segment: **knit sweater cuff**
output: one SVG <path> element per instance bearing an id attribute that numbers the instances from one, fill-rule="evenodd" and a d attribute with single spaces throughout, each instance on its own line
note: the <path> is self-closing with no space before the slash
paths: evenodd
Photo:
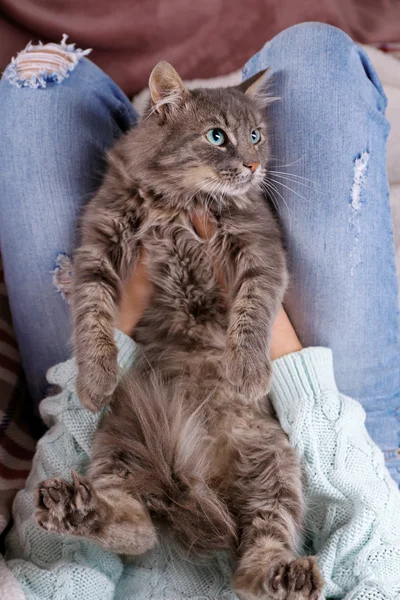
<path id="1" fill-rule="evenodd" d="M 76 392 L 76 380 L 77 370 L 75 357 L 58 364 L 48 370 L 47 375 L 47 379 L 50 384 L 59 386 L 63 389 L 65 388 L 74 393 Z M 114 333 L 114 339 L 118 349 L 118 364 L 122 372 L 132 366 L 136 355 L 137 347 L 135 342 L 128 336 L 115 328 Z"/>
<path id="2" fill-rule="evenodd" d="M 337 393 L 337 388 L 334 377 L 332 351 L 321 347 L 314 347 L 301 350 L 278 359 L 273 362 L 273 376 L 270 397 L 279 416 L 284 413 L 291 412 L 291 408 L 299 408 L 300 403 L 304 409 L 304 404 L 310 402 L 323 391 L 330 390 Z"/>

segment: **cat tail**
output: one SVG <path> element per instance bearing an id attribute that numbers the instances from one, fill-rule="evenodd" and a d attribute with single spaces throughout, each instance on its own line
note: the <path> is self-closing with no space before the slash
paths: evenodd
<path id="1" fill-rule="evenodd" d="M 233 519 L 225 503 L 209 485 L 213 463 L 211 455 L 211 442 L 208 435 L 203 407 L 208 398 L 193 398 L 193 394 L 200 393 L 195 389 L 188 389 L 188 384 L 166 386 L 157 373 L 142 375 L 133 369 L 117 389 L 111 405 L 111 420 L 130 430 L 129 447 L 125 449 L 130 458 L 129 469 L 140 484 L 140 496 L 155 523 L 165 524 L 178 542 L 194 551 L 226 549 L 233 547 L 236 540 L 236 530 Z M 187 407 L 199 407 L 194 411 Z M 118 440 L 118 429 L 114 433 Z"/>

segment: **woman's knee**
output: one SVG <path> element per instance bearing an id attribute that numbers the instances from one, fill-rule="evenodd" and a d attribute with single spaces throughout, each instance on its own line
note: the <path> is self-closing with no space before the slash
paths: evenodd
<path id="1" fill-rule="evenodd" d="M 331 25 L 319 22 L 305 22 L 290 27 L 284 30 L 275 36 L 271 42 L 277 47 L 282 47 L 286 52 L 289 47 L 291 56 L 305 56 L 309 59 L 312 55 L 318 58 L 330 58 L 329 52 L 332 50 L 337 60 L 346 55 L 356 43 L 342 30 Z"/>
<path id="2" fill-rule="evenodd" d="M 300 67 L 306 66 L 311 70 L 317 67 L 322 71 L 322 67 L 333 66 L 337 69 L 347 64 L 349 53 L 353 50 L 355 43 L 345 32 L 333 26 L 317 22 L 308 22 L 292 26 L 279 33 L 260 50 L 259 55 L 261 60 L 267 56 L 273 58 L 275 64 L 271 64 L 272 69 L 295 66 Z"/>
<path id="3" fill-rule="evenodd" d="M 47 46 L 43 46 L 43 51 L 25 50 L 7 67 L 0 82 L 0 102 L 2 109 L 2 117 L 0 121 L 0 133 L 2 150 L 9 152 L 24 143 L 33 144 L 37 152 L 48 149 L 52 143 L 56 144 L 55 134 L 62 128 L 67 135 L 68 131 L 67 123 L 73 113 L 75 119 L 79 121 L 79 116 L 89 100 L 87 94 L 83 93 L 82 69 L 86 71 L 84 62 L 68 63 L 70 67 L 65 67 L 65 62 L 59 61 L 59 71 L 54 70 L 50 71 L 50 64 L 44 51 Z M 47 134 L 52 128 L 54 136 Z M 40 144 L 46 138 L 46 145 Z M 63 67 L 72 69 L 65 71 Z"/>
<path id="4" fill-rule="evenodd" d="M 29 45 L 14 58 L 6 68 L 0 82 L 0 95 L 3 114 L 3 126 L 13 128 L 16 122 L 24 121 L 24 126 L 28 127 L 34 121 L 43 127 L 43 121 L 48 123 L 54 113 L 61 121 L 64 113 L 71 107 L 77 108 L 85 96 L 79 92 L 84 90 L 84 83 L 87 76 L 92 77 L 91 70 L 96 68 L 89 60 L 83 60 L 89 51 L 75 49 L 73 44 L 66 44 L 64 38 L 60 44 Z M 73 88 L 74 94 L 67 92 Z"/>
<path id="5" fill-rule="evenodd" d="M 67 44 L 67 36 L 64 35 L 60 44 L 51 43 L 34 45 L 31 43 L 14 58 L 11 61 L 4 73 L 3 78 L 11 83 L 14 87 L 26 87 L 35 89 L 40 88 L 45 88 L 52 83 L 61 83 L 76 67 L 80 60 L 91 52 L 91 49 L 84 50 L 75 48 L 75 44 Z"/>
<path id="6" fill-rule="evenodd" d="M 301 102 L 301 93 L 307 103 L 310 96 L 318 94 L 323 97 L 325 92 L 330 101 L 336 96 L 349 98 L 352 93 L 356 93 L 368 102 L 372 102 L 383 112 L 387 104 L 382 86 L 366 53 L 343 31 L 326 23 L 308 22 L 293 26 L 281 32 L 266 44 L 257 55 L 251 58 L 245 67 L 244 74 L 245 78 L 269 65 L 271 69 L 271 87 L 274 88 L 275 84 L 281 89 L 296 89 L 297 100 Z"/>
<path id="7" fill-rule="evenodd" d="M 29 45 L 14 58 L 5 70 L 0 83 L 0 102 L 2 109 L 2 117 L 0 121 L 0 137 L 12 143 L 32 139 L 40 152 L 40 140 L 44 135 L 47 139 L 46 150 L 56 141 L 56 132 L 62 131 L 64 140 L 80 130 L 104 131 L 110 141 L 131 125 L 135 116 L 128 100 L 115 83 L 99 68 L 86 57 L 90 50 L 77 49 L 74 44 L 67 44 L 65 35 L 60 44 Z M 53 128 L 54 136 L 46 135 Z M 26 137 L 20 137 L 25 131 Z"/>

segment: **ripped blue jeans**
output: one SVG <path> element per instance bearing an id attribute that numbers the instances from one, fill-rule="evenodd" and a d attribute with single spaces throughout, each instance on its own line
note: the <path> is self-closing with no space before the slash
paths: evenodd
<path id="1" fill-rule="evenodd" d="M 244 66 L 244 78 L 270 65 L 270 92 L 281 99 L 270 105 L 272 157 L 268 182 L 284 228 L 291 276 L 285 306 L 304 346 L 323 345 L 333 349 L 338 386 L 343 392 L 361 401 L 366 410 L 368 431 L 384 451 L 391 474 L 400 483 L 400 343 L 397 284 L 385 162 L 388 125 L 385 115 L 386 101 L 382 87 L 366 54 L 346 34 L 330 26 L 311 23 L 291 27 L 274 38 Z M 32 396 L 37 403 L 44 394 L 46 368 L 67 358 L 70 352 L 71 321 L 68 306 L 53 285 L 58 257 L 71 253 L 76 242 L 76 223 L 82 207 L 100 183 L 104 165 L 104 153 L 114 140 L 135 123 L 136 115 L 128 98 L 108 76 L 64 40 L 63 46 L 55 46 L 47 68 L 26 60 L 29 49 L 8 67 L 0 83 L 0 240 L 14 323 Z"/>

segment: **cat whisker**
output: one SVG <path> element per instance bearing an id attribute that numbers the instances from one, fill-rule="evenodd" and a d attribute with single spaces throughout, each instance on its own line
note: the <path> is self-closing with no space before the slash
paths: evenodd
<path id="1" fill-rule="evenodd" d="M 292 183 L 300 185 L 304 187 L 308 190 L 312 190 L 315 192 L 313 189 L 313 185 L 309 185 L 308 183 L 305 183 L 296 179 L 292 179 L 291 177 L 283 176 L 282 175 L 273 173 L 275 179 L 277 177 L 280 179 L 277 181 L 274 179 L 270 179 L 276 182 L 277 183 L 281 183 L 281 185 L 285 185 L 281 181 L 285 181 L 288 183 Z M 327 195 L 322 192 L 322 191 L 318 190 L 318 194 L 321 195 Z"/>
<path id="2" fill-rule="evenodd" d="M 295 191 L 295 190 L 281 182 L 281 181 L 270 178 L 269 177 L 269 181 L 274 183 L 279 184 L 290 191 L 295 194 L 306 202 L 310 204 L 311 204 L 309 200 L 299 193 Z"/>
<path id="3" fill-rule="evenodd" d="M 299 162 L 304 159 L 304 155 L 292 163 L 288 163 L 281 165 L 276 165 L 275 164 L 276 168 L 281 168 L 293 166 Z M 270 157 L 269 161 L 270 160 L 278 160 L 278 158 L 274 157 Z"/>
<path id="4" fill-rule="evenodd" d="M 229 189 L 229 185 L 228 183 L 223 181 L 219 181 L 217 186 L 213 193 L 218 204 L 220 209 L 221 210 L 224 198 Z"/>
<path id="5" fill-rule="evenodd" d="M 273 192 L 275 192 L 274 191 L 265 187 L 265 189 L 262 185 L 261 187 L 267 194 L 269 201 L 270 199 L 276 211 L 279 212 L 279 209 L 278 204 Z"/>
<path id="6" fill-rule="evenodd" d="M 207 227 L 207 221 L 209 210 L 210 207 L 212 202 L 214 193 L 217 191 L 220 184 L 220 181 L 216 180 L 213 185 L 206 197 L 205 202 L 204 223 L 204 227 L 206 231 Z"/>
<path id="7" fill-rule="evenodd" d="M 284 197 L 272 183 L 269 179 L 268 183 L 275 192 L 276 192 L 283 202 L 286 208 L 288 214 L 289 224 L 289 232 L 291 235 L 292 229 L 292 218 L 290 209 L 288 204 Z"/>
<path id="8" fill-rule="evenodd" d="M 192 194 L 186 202 L 184 208 L 186 209 L 189 205 L 192 199 L 205 188 L 208 184 L 213 182 L 216 178 L 215 176 L 210 177 L 210 176 L 203 180 L 199 183 L 200 187 Z"/>
<path id="9" fill-rule="evenodd" d="M 273 176 L 292 183 L 296 183 L 310 189 L 316 188 L 319 195 L 327 196 L 327 194 L 322 191 L 322 186 L 315 181 L 301 176 L 289 173 L 280 172 L 276 171 L 269 171 Z"/>
<path id="10" fill-rule="evenodd" d="M 221 215 L 223 205 L 224 203 L 224 197 L 229 190 L 229 183 L 227 182 L 223 182 L 223 184 L 220 197 L 218 199 L 219 209 Z M 229 202 L 226 206 L 228 210 L 230 216 L 231 216 L 231 212 Z"/>
<path id="11" fill-rule="evenodd" d="M 261 188 L 264 192 L 267 192 L 268 196 L 271 196 L 271 200 L 277 202 L 277 200 L 275 196 L 275 188 L 270 185 L 268 181 L 264 179 L 259 184 Z M 275 208 L 278 209 L 278 205 L 274 203 Z"/>
<path id="12" fill-rule="evenodd" d="M 268 198 L 270 198 L 276 210 L 278 211 L 278 206 L 276 198 L 274 194 L 275 190 L 273 190 L 267 181 L 263 180 L 259 184 L 262 190 L 267 194 Z"/>
<path id="13" fill-rule="evenodd" d="M 273 189 L 279 196 L 285 205 L 287 210 L 289 223 L 289 234 L 291 234 L 292 228 L 291 212 L 287 203 L 283 196 L 271 182 L 270 180 L 264 180 L 262 183 L 263 186 L 266 186 L 266 189 Z M 278 208 L 278 212 L 280 212 L 279 210 Z"/>
<path id="14" fill-rule="evenodd" d="M 214 198 L 218 206 L 219 213 L 221 214 L 222 207 L 224 199 L 224 197 L 228 187 L 228 184 L 225 182 L 220 182 L 220 185 L 216 187 L 215 194 L 215 198 Z"/>
<path id="15" fill-rule="evenodd" d="M 267 173 L 271 173 L 275 176 L 286 176 L 290 177 L 294 179 L 299 179 L 305 181 L 306 181 L 312 185 L 318 185 L 316 182 L 308 178 L 292 173 L 285 172 L 281 171 L 269 170 L 268 171 Z"/>
<path id="16" fill-rule="evenodd" d="M 288 177 L 280 177 L 280 178 L 277 182 L 275 179 L 271 179 L 271 180 L 276 182 L 277 183 L 281 183 L 282 186 L 284 184 L 280 182 L 282 181 L 280 180 L 290 183 L 292 183 L 300 185 L 304 187 L 308 190 L 312 190 L 313 189 L 311 185 L 306 184 L 297 180 L 292 179 Z M 279 177 L 279 175 L 274 175 L 274 177 Z"/>

